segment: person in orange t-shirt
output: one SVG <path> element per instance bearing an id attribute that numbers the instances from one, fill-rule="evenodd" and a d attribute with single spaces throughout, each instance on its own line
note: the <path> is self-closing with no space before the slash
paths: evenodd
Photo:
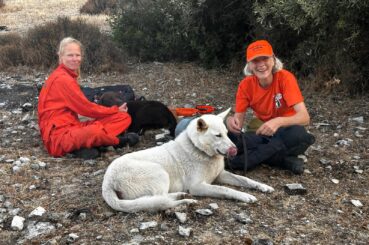
<path id="1" fill-rule="evenodd" d="M 40 92 L 38 104 L 38 122 L 42 140 L 49 154 L 55 157 L 61 157 L 68 153 L 72 153 L 77 157 L 87 159 L 92 159 L 97 157 L 101 154 L 97 148 L 101 146 L 114 146 L 121 147 L 127 144 L 132 145 L 138 143 L 139 139 L 138 135 L 134 133 L 124 133 L 131 123 L 131 118 L 127 111 L 128 109 L 126 104 L 119 106 L 107 107 L 101 106 L 91 102 L 85 97 L 78 84 L 77 80 L 82 59 L 82 46 L 79 41 L 70 37 L 62 39 L 60 44 L 58 53 L 59 59 L 59 65 L 52 73 L 46 81 Z M 89 117 L 95 119 L 83 122 L 79 120 L 78 115 Z"/>
<path id="2" fill-rule="evenodd" d="M 226 122 L 230 137 L 237 145 L 239 152 L 237 156 L 229 161 L 229 168 L 236 169 L 240 169 L 244 168 L 245 160 L 243 143 L 246 139 L 247 153 L 247 168 L 253 168 L 262 163 L 287 169 L 296 174 L 302 174 L 304 170 L 304 162 L 296 156 L 304 153 L 307 149 L 315 140 L 314 136 L 309 133 L 305 130 L 304 126 L 309 124 L 310 117 L 305 105 L 304 100 L 296 79 L 294 75 L 283 68 L 283 64 L 274 54 L 272 47 L 268 41 L 264 40 L 259 40 L 250 44 L 246 51 L 247 64 L 244 70 L 246 77 L 240 82 L 236 96 L 235 114 L 227 118 Z M 252 121 L 260 121 L 259 126 L 254 133 L 249 133 L 243 135 L 244 139 L 240 138 L 242 128 L 244 123 L 245 113 L 248 108 L 252 109 L 257 120 Z"/>

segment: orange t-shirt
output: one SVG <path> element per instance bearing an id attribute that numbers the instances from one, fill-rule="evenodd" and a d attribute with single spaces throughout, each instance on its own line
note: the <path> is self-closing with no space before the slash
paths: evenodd
<path id="1" fill-rule="evenodd" d="M 252 108 L 256 117 L 263 121 L 267 121 L 280 116 L 291 116 L 296 113 L 293 107 L 296 104 L 303 102 L 303 97 L 294 75 L 286 70 L 281 70 L 273 74 L 273 82 L 269 87 L 265 88 L 261 87 L 256 76 L 247 76 L 240 82 L 236 96 L 236 103 L 235 112 L 245 112 L 248 107 Z"/>

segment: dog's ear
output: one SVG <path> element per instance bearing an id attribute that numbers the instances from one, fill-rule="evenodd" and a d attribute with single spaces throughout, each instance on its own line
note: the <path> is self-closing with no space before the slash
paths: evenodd
<path id="1" fill-rule="evenodd" d="M 232 108 L 228 108 L 226 111 L 222 112 L 216 116 L 218 116 L 221 117 L 224 121 L 226 117 L 227 116 L 231 109 Z"/>
<path id="2" fill-rule="evenodd" d="M 208 128 L 208 126 L 204 120 L 200 118 L 199 120 L 198 118 L 197 125 L 197 130 L 200 132 L 205 132 Z"/>

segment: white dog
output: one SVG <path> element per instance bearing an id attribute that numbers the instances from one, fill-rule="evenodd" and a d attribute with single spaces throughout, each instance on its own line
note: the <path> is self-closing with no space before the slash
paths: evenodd
<path id="1" fill-rule="evenodd" d="M 254 202 L 258 200 L 252 195 L 226 187 L 217 185 L 211 185 L 213 182 L 257 189 L 263 192 L 273 192 L 273 188 L 245 177 L 233 174 L 224 170 L 224 155 L 237 155 L 237 148 L 227 136 L 227 130 L 223 121 L 229 110 L 217 115 L 204 115 L 191 121 L 187 128 L 174 140 L 157 147 L 126 154 L 114 160 L 108 168 L 105 174 L 102 186 L 102 194 L 104 199 L 113 209 L 125 212 L 150 211 L 164 210 L 178 205 L 196 203 L 195 199 L 182 199 L 188 192 L 195 196 L 201 196 L 232 199 L 248 202 Z"/>

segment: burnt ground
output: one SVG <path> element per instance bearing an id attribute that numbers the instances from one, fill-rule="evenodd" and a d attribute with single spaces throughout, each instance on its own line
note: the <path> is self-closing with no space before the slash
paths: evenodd
<path id="1" fill-rule="evenodd" d="M 252 244 L 341 244 L 367 244 L 369 237 L 369 223 L 368 219 L 369 203 L 369 100 L 368 96 L 353 98 L 333 93 L 316 93 L 306 90 L 304 94 L 312 119 L 308 130 L 316 136 L 316 142 L 307 152 L 306 173 L 297 176 L 283 170 L 262 166 L 248 173 L 248 177 L 265 183 L 275 188 L 275 192 L 267 194 L 241 188 L 235 188 L 255 195 L 259 201 L 253 204 L 245 204 L 237 201 L 195 197 L 200 202 L 195 205 L 157 213 L 141 213 L 129 214 L 114 211 L 107 206 L 101 196 L 101 184 L 105 169 L 113 159 L 123 154 L 155 145 L 155 131 L 148 132 L 137 146 L 116 151 L 112 149 L 95 161 L 84 161 L 70 157 L 52 158 L 43 149 L 37 126 L 37 86 L 45 80 L 48 73 L 20 68 L 11 73 L 0 73 L 0 244 L 64 244 L 68 243 L 83 244 Z M 125 74 L 114 73 L 93 75 L 83 78 L 80 84 L 92 87 L 115 84 L 130 84 L 135 90 L 137 95 L 142 95 L 149 99 L 158 100 L 172 107 L 191 106 L 208 103 L 216 107 L 218 111 L 233 105 L 236 88 L 241 76 L 227 71 L 206 71 L 192 64 L 171 64 L 151 63 L 147 64 L 133 64 Z M 301 183 L 308 192 L 303 195 L 289 195 L 283 186 L 291 183 Z M 11 223 L 15 215 L 25 218 L 24 227 L 21 231 L 11 229 Z M 208 208 L 212 202 L 219 206 L 210 217 L 198 214 L 195 209 Z M 40 206 L 47 211 L 40 217 L 29 217 L 30 212 Z M 188 237 L 178 234 L 179 226 L 192 229 Z M 187 214 L 187 220 L 182 224 L 175 215 L 176 211 Z M 146 229 L 139 229 L 140 225 L 151 221 L 157 222 L 156 226 Z M 355 206 L 351 200 L 360 200 L 362 207 Z M 239 216 L 245 217 L 240 221 Z M 35 226 L 37 231 L 32 233 Z"/>

